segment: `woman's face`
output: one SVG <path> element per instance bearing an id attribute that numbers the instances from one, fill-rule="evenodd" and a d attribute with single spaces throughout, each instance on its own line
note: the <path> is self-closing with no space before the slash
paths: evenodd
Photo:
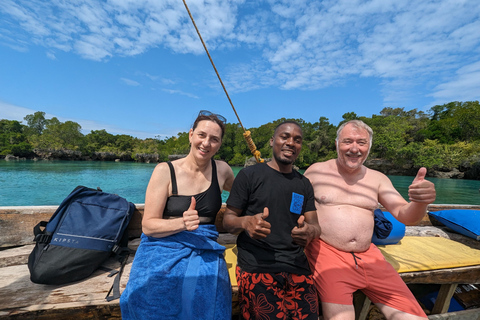
<path id="1" fill-rule="evenodd" d="M 192 128 L 189 133 L 189 138 L 191 146 L 190 152 L 198 156 L 206 158 L 210 158 L 214 156 L 221 146 L 222 140 L 222 132 L 220 126 L 216 123 L 212 121 L 208 120 L 201 120 L 198 124 L 194 131 Z"/>

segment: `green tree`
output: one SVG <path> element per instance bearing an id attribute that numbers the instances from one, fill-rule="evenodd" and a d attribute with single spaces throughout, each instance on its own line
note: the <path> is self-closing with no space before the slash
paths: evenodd
<path id="1" fill-rule="evenodd" d="M 304 149 L 307 149 L 305 159 L 306 162 L 310 164 L 319 161 L 330 159 L 332 153 L 335 149 L 336 128 L 334 125 L 330 124 L 328 118 L 324 117 L 320 117 L 318 122 L 317 122 L 312 125 L 305 125 L 304 134 Z"/>
<path id="2" fill-rule="evenodd" d="M 115 145 L 118 151 L 123 152 L 132 152 L 135 141 L 138 140 L 129 135 L 125 135 L 123 134 L 121 135 L 117 135 L 115 138 Z M 157 139 L 154 140 L 158 141 Z"/>
<path id="3" fill-rule="evenodd" d="M 239 124 L 235 124 L 227 123 L 225 128 L 225 132 L 224 136 L 222 140 L 222 145 L 219 151 L 216 156 L 217 159 L 221 159 L 229 163 L 235 158 L 235 152 L 234 148 L 236 143 L 237 132 L 241 132 L 241 128 Z M 232 165 L 236 165 L 239 163 L 235 163 Z"/>
<path id="4" fill-rule="evenodd" d="M 47 121 L 45 118 L 45 112 L 38 111 L 33 114 L 30 114 L 24 117 L 24 119 L 27 123 L 27 128 L 26 130 L 28 135 L 38 135 L 42 134 L 42 133 L 45 128 Z"/>
<path id="5" fill-rule="evenodd" d="M 352 120 L 354 120 L 359 119 L 358 115 L 354 112 L 350 112 L 343 114 L 342 117 L 344 120 L 339 123 L 339 127 L 342 123 Z"/>
<path id="6" fill-rule="evenodd" d="M 371 119 L 365 119 L 365 121 L 372 129 L 374 133 L 373 138 L 373 144 L 371 150 L 371 156 L 390 160 L 395 158 L 396 152 L 400 149 L 405 146 L 407 139 L 407 133 L 410 129 L 410 126 L 407 120 L 403 117 L 391 115 L 387 116 L 381 116 L 373 115 Z"/>
<path id="7" fill-rule="evenodd" d="M 478 101 L 471 101 L 467 102 L 452 102 L 442 105 L 436 105 L 430 109 L 431 117 L 431 121 L 427 129 L 426 134 L 427 138 L 432 139 L 437 139 L 441 143 L 454 143 L 460 141 L 471 141 L 480 140 L 480 110 L 480 105 Z"/>
<path id="8" fill-rule="evenodd" d="M 115 147 L 116 137 L 108 132 L 104 129 L 100 130 L 93 130 L 88 134 L 84 136 L 83 146 L 82 151 L 88 154 L 95 152 L 101 152 L 99 151 L 109 152 L 114 151 Z"/>
<path id="9" fill-rule="evenodd" d="M 81 148 L 83 141 L 83 135 L 81 132 L 81 127 L 78 123 L 71 121 L 61 122 L 55 117 L 46 121 L 46 126 L 41 135 L 32 137 L 34 141 L 33 142 L 34 147 L 45 150 L 77 150 Z"/>
<path id="10" fill-rule="evenodd" d="M 24 126 L 19 122 L 15 120 L 10 120 L 2 119 L 0 122 L 0 155 L 4 155 L 11 154 L 15 156 L 19 156 L 23 157 L 31 155 L 32 150 L 32 146 L 27 141 L 26 137 L 24 133 Z"/>

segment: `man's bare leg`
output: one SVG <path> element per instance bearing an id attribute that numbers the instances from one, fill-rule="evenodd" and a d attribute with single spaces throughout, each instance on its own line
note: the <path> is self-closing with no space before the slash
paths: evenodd
<path id="1" fill-rule="evenodd" d="M 385 316 L 388 320 L 425 320 L 426 318 L 404 312 L 393 308 L 383 304 L 378 303 L 376 304 L 375 304 Z"/>
<path id="2" fill-rule="evenodd" d="M 353 305 L 349 305 L 329 303 L 322 302 L 322 311 L 324 320 L 355 320 L 355 311 Z"/>

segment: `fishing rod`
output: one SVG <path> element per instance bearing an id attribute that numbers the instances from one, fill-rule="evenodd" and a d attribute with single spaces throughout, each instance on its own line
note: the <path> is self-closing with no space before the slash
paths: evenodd
<path id="1" fill-rule="evenodd" d="M 205 50 L 222 87 L 233 110 L 238 120 L 240 125 L 244 131 L 243 135 L 248 145 L 251 152 L 254 156 L 257 162 L 264 162 L 265 160 L 261 158 L 261 153 L 257 150 L 252 138 L 251 137 L 251 132 L 245 129 L 240 119 L 227 91 L 219 74 L 211 56 L 201 35 L 192 15 L 189 9 L 185 0 L 182 0 L 192 22 L 198 35 Z"/>

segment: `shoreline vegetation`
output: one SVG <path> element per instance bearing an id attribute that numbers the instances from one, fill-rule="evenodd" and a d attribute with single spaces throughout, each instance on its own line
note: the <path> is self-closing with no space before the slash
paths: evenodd
<path id="1" fill-rule="evenodd" d="M 419 167 L 426 166 L 429 177 L 480 180 L 480 105 L 478 101 L 452 102 L 432 107 L 427 113 L 414 109 L 407 111 L 402 108 L 383 108 L 379 114 L 368 117 L 359 116 L 352 111 L 342 116 L 343 120 L 337 126 L 330 124 L 328 118 L 320 117 L 318 122 L 310 123 L 300 119 L 290 119 L 282 118 L 249 130 L 256 146 L 264 159 L 271 156 L 269 140 L 276 125 L 286 120 L 295 120 L 301 125 L 304 133 L 304 147 L 296 162 L 297 168 L 304 169 L 316 162 L 336 158 L 335 145 L 336 130 L 343 122 L 354 119 L 359 119 L 371 126 L 374 132 L 373 144 L 366 166 L 389 175 L 415 176 Z M 24 123 L 14 120 L 0 119 L 0 158 L 8 161 L 31 160 L 120 161 L 130 161 L 152 163 L 167 161 L 187 153 L 189 148 L 188 131 L 162 140 L 158 138 L 139 139 L 128 135 L 114 135 L 102 130 L 93 130 L 86 135 L 82 134 L 80 124 L 71 121 L 61 122 L 56 118 L 46 119 L 45 112 L 39 111 L 24 117 Z M 251 153 L 243 137 L 243 130 L 238 123 L 227 123 L 225 135 L 222 146 L 215 158 L 225 160 L 230 166 L 244 166 L 251 158 Z"/>

